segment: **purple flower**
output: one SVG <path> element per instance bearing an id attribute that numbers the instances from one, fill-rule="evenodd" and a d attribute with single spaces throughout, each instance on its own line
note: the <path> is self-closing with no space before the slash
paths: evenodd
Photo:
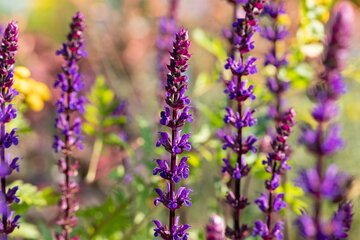
<path id="1" fill-rule="evenodd" d="M 344 195 L 345 187 L 349 179 L 348 175 L 344 173 L 339 171 L 335 165 L 330 165 L 327 169 L 323 178 L 321 179 L 316 169 L 312 168 L 307 170 L 302 170 L 299 177 L 296 181 L 297 185 L 301 186 L 304 191 L 315 196 L 321 196 L 330 200 L 334 201 L 338 199 Z"/>
<path id="2" fill-rule="evenodd" d="M 350 231 L 352 222 L 353 212 L 353 208 L 351 203 L 350 202 L 346 202 L 339 205 L 337 212 L 334 215 L 332 219 L 333 231 L 333 235 L 338 239 L 347 239 L 348 237 L 348 232 Z"/>
<path id="3" fill-rule="evenodd" d="M 173 240 L 171 239 L 178 240 L 186 240 L 188 239 L 188 235 L 187 230 L 191 227 L 187 224 L 181 225 L 178 224 L 179 219 L 178 216 L 175 220 L 174 226 L 170 232 L 167 226 L 163 226 L 159 220 L 155 220 L 153 221 L 156 226 L 156 228 L 154 230 L 154 236 L 156 237 L 160 237 L 165 240 Z"/>
<path id="4" fill-rule="evenodd" d="M 83 34 L 84 28 L 84 16 L 78 11 L 73 17 L 70 26 L 70 31 L 67 37 L 67 41 L 62 45 L 61 49 L 56 52 L 57 55 L 62 56 L 65 62 L 62 66 L 62 71 L 58 76 L 54 84 L 54 88 L 59 88 L 61 91 L 60 99 L 56 102 L 57 114 L 55 122 L 55 126 L 58 130 L 59 134 L 54 137 L 54 142 L 53 147 L 56 152 L 62 152 L 64 156 L 58 161 L 59 171 L 64 174 L 64 181 L 60 183 L 60 186 L 62 194 L 59 205 L 60 207 L 60 217 L 57 222 L 62 229 L 61 232 L 56 233 L 56 239 L 61 240 L 70 238 L 71 229 L 76 226 L 77 222 L 75 214 L 78 208 L 78 201 L 75 195 L 79 189 L 77 183 L 70 178 L 76 174 L 78 163 L 74 160 L 70 160 L 72 156 L 72 152 L 75 148 L 82 149 L 81 119 L 78 115 L 84 113 L 84 108 L 85 98 L 78 93 L 83 88 L 83 84 L 79 70 L 79 62 L 85 55 Z"/>
<path id="5" fill-rule="evenodd" d="M 158 167 L 154 168 L 153 175 L 157 175 L 158 174 L 163 178 L 167 180 L 171 180 L 177 183 L 182 179 L 186 179 L 189 175 L 189 166 L 187 162 L 188 157 L 182 157 L 178 165 L 175 166 L 174 172 L 172 172 L 169 165 L 167 160 L 159 160 L 161 159 L 156 160 Z"/>
<path id="6" fill-rule="evenodd" d="M 13 80 L 14 73 L 15 55 L 18 49 L 18 27 L 16 22 L 10 22 L 7 26 L 3 33 L 0 51 L 0 102 L 0 140 L 2 144 L 0 146 L 1 150 L 0 159 L 0 175 L 1 181 L 0 204 L 1 215 L 0 228 L 0 239 L 8 239 L 8 235 L 13 232 L 15 228 L 19 227 L 18 221 L 20 217 L 19 215 L 15 215 L 11 209 L 11 205 L 19 203 L 19 199 L 16 195 L 18 188 L 19 187 L 7 188 L 6 183 L 7 178 L 14 170 L 19 171 L 18 157 L 12 158 L 10 156 L 5 150 L 18 143 L 18 138 L 16 134 L 16 129 L 7 130 L 6 124 L 15 119 L 17 114 L 16 110 L 11 103 L 18 92 L 13 88 L 14 78 Z"/>
<path id="7" fill-rule="evenodd" d="M 314 153 L 318 153 L 324 155 L 331 155 L 340 150 L 344 146 L 344 142 L 340 137 L 340 129 L 338 125 L 334 124 L 329 127 L 329 128 L 325 134 L 317 129 L 318 130 L 314 130 L 308 125 L 302 126 L 302 134 L 299 140 L 300 143 L 305 145 L 310 152 Z M 322 139 L 320 143 L 321 136 Z"/>
<path id="8" fill-rule="evenodd" d="M 188 34 L 186 30 L 182 29 L 177 32 L 170 56 L 170 62 L 167 66 L 168 70 L 166 85 L 164 87 L 166 91 L 165 103 L 168 104 L 164 108 L 160 115 L 160 124 L 168 128 L 169 132 L 165 131 L 159 133 L 159 138 L 156 144 L 157 147 L 163 146 L 165 150 L 169 152 L 170 156 L 170 160 L 156 160 L 158 166 L 154 169 L 153 174 L 158 175 L 167 180 L 167 190 L 165 193 L 159 188 L 155 189 L 158 195 L 154 202 L 157 207 L 161 202 L 165 207 L 169 209 L 170 218 L 168 226 L 164 226 L 157 220 L 154 221 L 156 227 L 154 230 L 154 236 L 159 236 L 166 240 L 181 239 L 188 239 L 188 235 L 187 230 L 190 226 L 186 224 L 184 225 L 178 225 L 178 218 L 175 217 L 175 211 L 183 206 L 191 206 L 191 201 L 190 197 L 191 189 L 184 187 L 179 187 L 176 193 L 175 184 L 180 182 L 180 180 L 188 178 L 189 174 L 189 166 L 187 162 L 188 157 L 182 157 L 178 162 L 178 155 L 191 150 L 191 145 L 189 141 L 190 135 L 189 133 L 182 134 L 181 128 L 188 122 L 192 122 L 192 116 L 189 112 L 190 108 L 189 106 L 190 102 L 189 98 L 185 95 L 188 86 L 188 77 L 184 74 L 188 67 L 187 61 L 190 57 L 189 49 L 190 43 L 188 39 Z"/>
<path id="9" fill-rule="evenodd" d="M 316 234 L 316 227 L 314 222 L 311 216 L 307 215 L 308 214 L 303 214 L 302 216 L 298 218 L 297 222 L 301 235 L 306 238 L 311 238 L 315 236 Z"/>
<path id="10" fill-rule="evenodd" d="M 256 203 L 254 204 L 257 204 L 260 210 L 266 213 L 267 212 L 269 208 L 268 201 L 269 201 L 267 195 L 264 193 L 262 193 L 261 197 L 257 198 L 254 202 Z"/>
<path id="11" fill-rule="evenodd" d="M 213 214 L 210 218 L 210 220 L 206 227 L 206 240 L 224 240 L 225 238 L 225 225 L 223 219 L 219 216 L 215 214 Z"/>

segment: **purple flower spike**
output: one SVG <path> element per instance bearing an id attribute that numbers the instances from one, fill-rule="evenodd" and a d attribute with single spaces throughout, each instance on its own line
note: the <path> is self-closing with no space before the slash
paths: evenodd
<path id="1" fill-rule="evenodd" d="M 254 115 L 254 110 L 246 107 L 246 100 L 255 100 L 254 87 L 244 78 L 257 73 L 256 61 L 257 59 L 249 54 L 255 47 L 253 39 L 254 34 L 260 30 L 258 25 L 257 18 L 263 7 L 264 0 L 228 0 L 234 7 L 234 20 L 230 30 L 226 31 L 226 35 L 231 45 L 231 50 L 224 66 L 225 69 L 230 71 L 232 75 L 230 80 L 225 80 L 226 88 L 224 92 L 228 95 L 229 99 L 232 103 L 226 109 L 227 114 L 224 117 L 224 121 L 227 125 L 226 134 L 223 135 L 223 150 L 230 149 L 232 150 L 227 159 L 224 159 L 224 165 L 221 171 L 230 175 L 234 183 L 234 190 L 228 192 L 226 201 L 233 209 L 233 228 L 227 227 L 226 236 L 231 239 L 243 239 L 250 235 L 250 229 L 246 224 L 242 224 L 239 219 L 242 211 L 248 204 L 247 198 L 240 193 L 241 180 L 249 174 L 250 168 L 246 162 L 246 154 L 251 153 L 256 153 L 258 149 L 254 146 L 257 139 L 254 135 L 243 136 L 243 129 L 253 126 L 258 122 Z M 236 13 L 236 8 L 241 5 L 246 15 L 242 18 L 237 18 Z M 230 154 L 235 154 L 237 157 L 231 157 Z M 236 163 L 230 161 L 236 158 Z"/>
<path id="2" fill-rule="evenodd" d="M 287 58 L 287 54 L 282 54 L 278 51 L 276 46 L 287 37 L 288 33 L 287 26 L 280 24 L 278 20 L 282 15 L 286 14 L 286 12 L 283 1 L 277 2 L 272 1 L 265 5 L 262 14 L 262 16 L 269 20 L 269 25 L 263 27 L 262 32 L 262 36 L 266 39 L 271 43 L 271 47 L 269 51 L 265 56 L 265 60 L 264 65 L 266 66 L 273 65 L 276 69 L 275 74 L 271 76 L 267 77 L 267 86 L 270 91 L 273 95 L 274 100 L 270 107 L 271 112 L 270 112 L 269 116 L 274 119 L 276 123 L 281 119 L 279 119 L 283 113 L 284 109 L 284 105 L 283 96 L 285 92 L 289 87 L 289 82 L 285 79 L 281 78 L 280 72 L 282 68 L 287 67 L 288 63 Z"/>
<path id="3" fill-rule="evenodd" d="M 15 55 L 18 49 L 18 26 L 16 22 L 10 22 L 7 26 L 3 33 L 0 51 L 0 131 L 1 147 L 0 162 L 0 175 L 1 181 L 0 204 L 1 215 L 0 228 L 0 239 L 8 239 L 8 235 L 12 233 L 14 229 L 19 227 L 19 215 L 15 215 L 13 211 L 11 211 L 11 205 L 19 203 L 20 200 L 17 198 L 16 193 L 19 187 L 7 188 L 6 180 L 13 171 L 19 171 L 18 157 L 12 158 L 10 156 L 5 150 L 11 147 L 18 144 L 18 138 L 16 134 L 16 129 L 7 130 L 6 124 L 16 118 L 16 114 L 17 112 L 12 103 L 13 99 L 19 93 L 13 88 L 14 78 L 13 79 L 14 73 Z"/>
<path id="4" fill-rule="evenodd" d="M 162 225 L 160 221 L 156 220 L 154 222 L 156 226 L 154 230 L 154 237 L 160 237 L 165 240 L 184 240 L 188 239 L 188 235 L 187 230 L 191 227 L 187 224 L 181 225 L 177 224 L 179 220 L 176 216 L 176 210 L 184 206 L 191 206 L 191 201 L 190 197 L 191 189 L 184 187 L 179 187 L 176 191 L 176 184 L 189 177 L 189 166 L 187 162 L 188 157 L 184 156 L 180 160 L 178 155 L 191 150 L 190 137 L 188 133 L 182 134 L 181 128 L 188 122 L 192 122 L 192 116 L 189 112 L 190 99 L 185 94 L 188 87 L 188 77 L 184 74 L 188 66 L 187 62 L 190 57 L 189 49 L 190 43 L 187 31 L 182 29 L 177 32 L 170 56 L 170 63 L 166 66 L 170 72 L 167 75 L 167 81 L 164 87 L 166 91 L 165 103 L 168 104 L 164 108 L 160 115 L 160 124 L 168 128 L 169 131 L 160 132 L 156 147 L 162 146 L 170 155 L 170 160 L 155 160 L 158 166 L 154 168 L 153 175 L 159 174 L 163 179 L 167 180 L 167 189 L 165 193 L 160 189 L 154 189 L 159 196 L 153 201 L 157 207 L 161 202 L 169 211 L 169 225 Z"/>
<path id="5" fill-rule="evenodd" d="M 156 46 L 158 51 L 157 58 L 157 66 L 158 74 L 160 85 L 163 89 L 167 84 L 167 75 L 168 71 L 167 67 L 168 59 L 168 54 L 172 49 L 173 45 L 173 40 L 176 34 L 178 29 L 176 16 L 178 10 L 179 0 L 170 0 L 168 15 L 160 18 L 159 23 L 159 30 L 158 37 L 156 41 Z M 159 102 L 162 106 L 164 104 L 165 98 L 160 94 L 158 96 Z M 160 124 L 164 125 L 163 123 Z"/>
<path id="6" fill-rule="evenodd" d="M 340 202 L 344 197 L 346 193 L 346 186 L 351 179 L 346 173 L 340 172 L 334 164 L 328 165 L 326 161 L 328 156 L 333 154 L 340 150 L 344 145 L 341 135 L 339 125 L 333 122 L 338 112 L 338 106 L 336 102 L 346 91 L 346 87 L 343 79 L 341 75 L 341 71 L 344 66 L 344 56 L 346 56 L 350 42 L 350 37 L 354 20 L 354 13 L 351 6 L 348 2 L 341 2 L 334 7 L 329 26 L 325 52 L 323 61 L 324 71 L 319 75 L 319 79 L 308 91 L 310 97 L 316 104 L 312 112 L 312 116 L 317 123 L 315 129 L 309 125 L 303 126 L 299 142 L 305 145 L 308 150 L 315 156 L 316 160 L 315 167 L 306 170 L 302 170 L 299 177 L 296 182 L 313 200 L 313 212 L 302 216 L 297 220 L 299 229 L 304 238 L 311 239 L 346 239 L 351 228 L 352 216 L 352 207 L 351 203 L 340 203 L 338 210 L 334 215 L 332 220 L 324 219 L 322 215 L 322 206 L 325 200 L 335 203 Z"/>
<path id="7" fill-rule="evenodd" d="M 55 137 L 53 147 L 56 152 L 60 152 L 65 156 L 58 161 L 59 171 L 64 174 L 64 181 L 60 183 L 62 195 L 59 203 L 60 213 L 60 217 L 57 223 L 63 230 L 55 235 L 57 240 L 70 239 L 78 239 L 78 237 L 70 237 L 72 230 L 76 225 L 77 221 L 75 213 L 79 207 L 78 200 L 76 195 L 79 190 L 78 184 L 72 178 L 77 173 L 78 164 L 76 160 L 71 160 L 73 150 L 77 148 L 82 149 L 81 121 L 78 116 L 84 112 L 84 108 L 85 98 L 78 93 L 84 85 L 81 79 L 81 75 L 79 71 L 79 62 L 85 55 L 83 34 L 84 28 L 84 16 L 79 12 L 73 16 L 70 26 L 70 31 L 67 37 L 67 41 L 63 44 L 61 49 L 56 52 L 57 55 L 62 56 L 65 62 L 62 66 L 62 71 L 55 82 L 54 87 L 61 89 L 61 98 L 56 102 L 57 111 L 57 115 L 54 126 L 58 129 L 58 133 Z"/>
<path id="8" fill-rule="evenodd" d="M 277 135 L 274 136 L 271 144 L 272 148 L 272 152 L 268 153 L 267 159 L 263 161 L 264 169 L 271 174 L 271 178 L 265 181 L 265 186 L 267 190 L 267 193 L 262 193 L 261 197 L 255 200 L 255 202 L 266 217 L 266 224 L 260 221 L 255 222 L 256 227 L 253 232 L 254 236 L 259 235 L 263 240 L 274 239 L 283 239 L 283 223 L 278 222 L 273 226 L 272 219 L 273 221 L 272 214 L 278 212 L 287 206 L 284 200 L 284 194 L 276 194 L 275 191 L 280 185 L 280 176 L 285 174 L 288 169 L 287 162 L 289 151 L 289 147 L 287 142 L 288 138 L 292 131 L 292 129 L 295 124 L 294 117 L 295 119 L 295 110 L 290 109 L 280 117 L 277 129 Z"/>

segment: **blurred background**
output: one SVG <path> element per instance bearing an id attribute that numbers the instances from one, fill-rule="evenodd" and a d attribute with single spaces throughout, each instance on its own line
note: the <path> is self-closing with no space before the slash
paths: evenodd
<path id="1" fill-rule="evenodd" d="M 80 10 L 86 16 L 86 48 L 89 56 L 81 62 L 81 70 L 85 84 L 84 94 L 89 98 L 84 118 L 85 150 L 76 153 L 81 165 L 77 176 L 81 189 L 80 195 L 79 226 L 75 231 L 83 239 L 152 239 L 152 218 L 166 218 L 164 208 L 152 206 L 155 195 L 152 189 L 160 184 L 158 177 L 152 176 L 152 169 L 155 165 L 154 160 L 163 154 L 163 150 L 155 148 L 156 134 L 159 129 L 158 116 L 162 108 L 157 98 L 163 91 L 159 84 L 156 43 L 159 19 L 168 14 L 168 0 L 0 0 L 0 21 L 3 26 L 12 19 L 18 21 L 20 28 L 20 40 L 16 66 L 16 86 L 20 93 L 17 102 L 21 115 L 15 123 L 20 130 L 20 144 L 14 151 L 22 158 L 20 174 L 13 174 L 14 184 L 20 184 L 20 197 L 22 201 L 17 211 L 24 214 L 20 229 L 14 234 L 20 239 L 52 239 L 57 213 L 58 183 L 61 179 L 56 164 L 59 157 L 52 151 L 52 141 L 54 133 L 54 105 L 59 93 L 52 88 L 63 61 L 54 54 L 66 38 L 72 14 Z M 186 129 L 192 133 L 193 150 L 190 154 L 191 175 L 187 183 L 193 190 L 192 196 L 193 206 L 180 213 L 182 219 L 192 225 L 190 239 L 204 239 L 204 230 L 210 215 L 214 212 L 228 219 L 229 212 L 222 200 L 227 190 L 227 177 L 221 175 L 222 158 L 225 154 L 217 137 L 217 132 L 223 125 L 224 108 L 227 102 L 220 79 L 229 46 L 222 33 L 232 22 L 232 7 L 226 0 L 180 0 L 178 23 L 189 30 L 191 40 L 190 91 L 195 122 Z M 310 112 L 313 105 L 306 95 L 306 89 L 317 76 L 317 66 L 321 60 L 326 27 L 334 0 L 288 0 L 286 4 L 287 16 L 284 21 L 291 31 L 289 37 L 281 47 L 289 53 L 290 65 L 285 74 L 291 82 L 291 90 L 286 94 L 287 105 L 294 107 L 297 113 L 297 122 L 312 122 Z M 341 112 L 339 119 L 347 145 L 343 150 L 328 160 L 355 176 L 360 177 L 359 151 L 360 147 L 360 46 L 360 29 L 355 25 L 350 53 L 344 73 L 348 87 L 348 93 L 340 100 Z M 265 135 L 268 122 L 266 115 L 268 103 L 272 100 L 265 87 L 264 81 L 267 70 L 262 67 L 264 55 L 269 49 L 269 42 L 256 35 L 256 54 L 260 72 L 254 77 L 257 99 L 254 103 L 259 121 L 255 134 L 260 137 Z M 291 137 L 294 150 L 291 160 L 292 170 L 288 178 L 291 183 L 301 168 L 313 165 L 314 159 L 297 142 L 299 127 Z M 251 202 L 263 189 L 263 170 L 258 163 L 266 156 L 259 154 L 249 160 L 253 166 L 253 175 L 248 189 Z M 310 209 L 310 202 L 299 189 L 291 185 L 292 196 L 287 200 L 291 207 L 287 216 L 291 224 L 301 209 Z M 354 221 L 350 239 L 358 239 L 360 219 L 360 201 L 358 197 L 354 202 Z M 249 224 L 262 216 L 256 206 L 251 206 L 246 211 L 244 218 Z M 353 4 L 356 15 L 355 23 L 360 21 L 359 3 L 354 0 Z M 296 230 L 293 226 L 290 239 L 298 239 Z"/>

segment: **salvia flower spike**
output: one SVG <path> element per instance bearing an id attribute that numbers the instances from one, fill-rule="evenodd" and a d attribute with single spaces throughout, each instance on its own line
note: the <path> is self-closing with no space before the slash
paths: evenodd
<path id="1" fill-rule="evenodd" d="M 165 87 L 166 93 L 165 101 L 167 105 L 161 113 L 160 124 L 168 128 L 169 132 L 160 132 L 156 147 L 162 146 L 170 155 L 170 159 L 160 160 L 156 161 L 158 165 L 154 170 L 154 175 L 158 174 L 167 181 L 167 187 L 166 191 L 158 189 L 155 190 L 158 195 L 154 202 L 156 206 L 161 203 L 169 210 L 169 225 L 164 225 L 158 220 L 154 220 L 156 227 L 154 230 L 154 236 L 167 240 L 184 240 L 188 239 L 188 235 L 187 230 L 191 227 L 187 224 L 179 225 L 179 219 L 176 215 L 176 210 L 184 206 L 191 206 L 190 189 L 186 187 L 179 187 L 176 191 L 176 184 L 189 176 L 189 167 L 187 161 L 187 156 L 180 159 L 178 155 L 191 150 L 191 145 L 189 141 L 190 134 L 183 134 L 181 129 L 185 123 L 192 121 L 192 116 L 189 112 L 190 99 L 185 94 L 188 87 L 188 78 L 185 74 L 188 67 L 188 61 L 190 57 L 189 50 L 190 42 L 188 38 L 188 32 L 181 28 L 176 34 L 173 44 L 173 48 L 170 54 L 170 64 L 167 65 L 169 71 L 167 78 L 167 83 Z"/>
<path id="2" fill-rule="evenodd" d="M 274 223 L 273 213 L 279 212 L 283 208 L 287 206 L 284 200 L 284 194 L 276 194 L 275 191 L 280 185 L 280 176 L 285 174 L 290 168 L 287 163 L 289 147 L 287 141 L 294 125 L 295 111 L 290 109 L 280 117 L 276 133 L 271 143 L 272 151 L 268 154 L 267 159 L 263 161 L 265 171 L 269 173 L 271 177 L 265 181 L 265 187 L 268 191 L 255 200 L 255 202 L 266 217 L 266 222 L 259 220 L 255 222 L 254 230 L 253 231 L 254 235 L 258 235 L 266 240 L 271 239 L 283 239 L 283 232 L 284 224 L 281 220 Z"/>
<path id="3" fill-rule="evenodd" d="M 284 2 L 275 3 L 275 1 L 271 1 L 265 5 L 263 10 L 262 15 L 268 19 L 269 24 L 263 27 L 262 32 L 262 36 L 266 39 L 271 43 L 271 47 L 269 52 L 265 55 L 265 59 L 264 66 L 272 66 L 276 69 L 274 74 L 266 78 L 267 87 L 274 97 L 274 101 L 270 104 L 269 109 L 269 116 L 275 120 L 276 122 L 279 121 L 284 110 L 284 101 L 283 96 L 286 91 L 289 87 L 289 82 L 282 78 L 280 73 L 282 69 L 288 65 L 286 53 L 281 53 L 278 48 L 280 42 L 284 40 L 288 35 L 288 31 L 286 26 L 280 23 L 279 18 L 280 20 L 281 16 L 286 14 L 284 6 Z"/>
<path id="4" fill-rule="evenodd" d="M 346 87 L 340 72 L 344 65 L 344 56 L 349 48 L 352 25 L 354 21 L 354 15 L 353 10 L 350 4 L 346 2 L 342 2 L 335 6 L 330 23 L 328 37 L 326 43 L 326 49 L 323 62 L 324 70 L 320 75 L 320 79 L 309 91 L 309 96 L 316 104 L 312 112 L 312 115 L 317 124 L 315 129 L 307 125 L 303 126 L 303 130 L 300 140 L 316 158 L 316 167 L 301 171 L 297 183 L 308 194 L 313 198 L 313 214 L 304 213 L 297 221 L 300 231 L 304 238 L 309 239 L 346 239 L 351 228 L 352 216 L 352 204 L 344 199 L 344 191 L 350 178 L 346 173 L 339 171 L 337 167 L 333 164 L 328 167 L 325 161 L 328 156 L 334 154 L 342 148 L 344 143 L 340 136 L 340 128 L 333 121 L 338 111 L 336 100 L 345 93 Z M 324 219 L 322 212 L 323 201 L 340 202 L 338 209 L 331 219 Z"/>
<path id="5" fill-rule="evenodd" d="M 54 87 L 60 89 L 61 93 L 60 99 L 56 102 L 57 114 L 55 125 L 59 132 L 55 137 L 53 147 L 56 152 L 60 152 L 64 155 L 58 162 L 59 171 L 64 174 L 64 181 L 59 185 L 62 193 L 59 204 L 60 210 L 60 216 L 57 223 L 63 229 L 55 235 L 57 240 L 80 239 L 77 237 L 71 237 L 72 228 L 76 226 L 77 222 L 75 214 L 79 206 L 76 194 L 79 190 L 78 184 L 73 177 L 77 174 L 78 162 L 73 157 L 73 150 L 77 148 L 82 149 L 81 119 L 80 116 L 84 111 L 85 98 L 78 93 L 83 87 L 81 75 L 79 71 L 79 61 L 85 56 L 83 32 L 84 30 L 84 16 L 79 12 L 73 16 L 70 26 L 70 32 L 67 36 L 67 41 L 63 44 L 61 49 L 56 52 L 56 54 L 62 56 L 65 62 L 62 66 L 62 71 L 55 82 Z"/>
<path id="6" fill-rule="evenodd" d="M 19 93 L 13 88 L 14 78 L 13 79 L 14 73 L 15 55 L 18 49 L 18 26 L 16 22 L 10 22 L 4 31 L 2 38 L 0 53 L 0 107 L 1 111 L 0 128 L 0 137 L 1 141 L 0 152 L 0 171 L 1 183 L 0 206 L 1 213 L 0 232 L 0 240 L 7 240 L 9 234 L 13 232 L 15 228 L 19 227 L 19 223 L 18 223 L 20 216 L 15 214 L 11 209 L 11 205 L 18 203 L 20 202 L 16 195 L 18 188 L 19 187 L 7 188 L 6 183 L 7 178 L 14 170 L 19 171 L 18 157 L 13 158 L 5 151 L 12 146 L 18 144 L 18 138 L 16 134 L 16 129 L 6 131 L 6 124 L 16 118 L 17 112 L 12 103 L 13 99 Z"/>
<path id="7" fill-rule="evenodd" d="M 233 228 L 227 227 L 226 232 L 227 237 L 231 239 L 243 239 L 250 234 L 250 228 L 245 224 L 241 224 L 240 219 L 241 212 L 249 203 L 247 197 L 241 195 L 241 179 L 248 175 L 250 168 L 246 162 L 246 154 L 249 152 L 256 152 L 255 144 L 256 138 L 252 135 L 245 137 L 243 134 L 243 128 L 251 127 L 256 124 L 256 120 L 253 115 L 254 111 L 245 107 L 246 100 L 254 100 L 253 85 L 248 84 L 244 78 L 257 72 L 256 63 L 256 58 L 247 55 L 255 48 L 252 38 L 255 32 L 259 31 L 257 16 L 262 11 L 264 2 L 263 0 L 242 0 L 233 2 L 241 5 L 245 12 L 244 18 L 236 19 L 232 26 L 233 29 L 231 38 L 232 42 L 232 50 L 224 69 L 230 70 L 232 74 L 231 79 L 226 82 L 226 88 L 225 92 L 228 96 L 230 100 L 229 106 L 237 105 L 234 109 L 230 107 L 226 108 L 227 113 L 224 119 L 225 123 L 232 127 L 236 130 L 234 134 L 230 133 L 225 134 L 223 149 L 231 149 L 236 156 L 236 164 L 231 163 L 231 155 L 224 160 L 223 172 L 228 174 L 232 177 L 234 184 L 234 191 L 229 191 L 226 198 L 226 202 L 233 208 Z"/>

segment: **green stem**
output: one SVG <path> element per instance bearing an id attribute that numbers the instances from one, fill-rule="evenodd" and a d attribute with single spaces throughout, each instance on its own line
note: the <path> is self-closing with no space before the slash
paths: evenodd
<path id="1" fill-rule="evenodd" d="M 90 161 L 89 168 L 86 177 L 86 182 L 89 183 L 93 183 L 95 179 L 99 161 L 100 159 L 103 148 L 103 137 L 97 137 L 95 141 L 92 154 Z"/>

